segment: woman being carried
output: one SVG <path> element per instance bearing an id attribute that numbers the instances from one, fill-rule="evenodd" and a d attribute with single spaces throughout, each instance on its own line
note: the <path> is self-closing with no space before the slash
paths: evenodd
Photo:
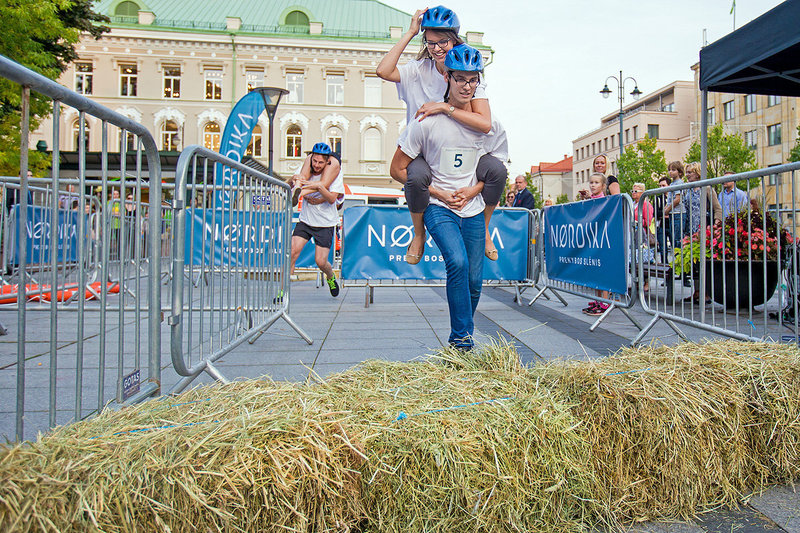
<path id="1" fill-rule="evenodd" d="M 498 147 L 505 143 L 505 133 L 497 122 L 493 122 L 482 76 L 469 104 L 464 108 L 457 108 L 442 100 L 447 89 L 445 59 L 448 51 L 463 42 L 458 36 L 460 24 L 455 12 L 442 6 L 428 9 L 415 11 L 409 29 L 381 61 L 375 73 L 382 79 L 396 83 L 399 97 L 407 106 L 406 125 L 433 115 L 443 114 L 477 132 L 490 133 L 496 138 L 492 144 Z M 425 232 L 423 214 L 430 200 L 431 166 L 420 155 L 409 165 L 404 189 L 414 228 L 415 235 L 407 250 L 406 259 L 410 264 L 418 264 L 424 254 Z M 507 179 L 507 171 L 502 161 L 503 151 L 488 149 L 478 162 L 477 175 L 485 205 L 484 216 L 487 228 L 485 256 L 496 261 L 498 253 L 488 234 L 488 224 L 492 214 L 499 202 Z M 417 33 L 423 30 L 423 47 L 416 60 L 397 67 L 400 56 Z M 400 146 L 408 133 L 407 126 L 397 140 Z"/>

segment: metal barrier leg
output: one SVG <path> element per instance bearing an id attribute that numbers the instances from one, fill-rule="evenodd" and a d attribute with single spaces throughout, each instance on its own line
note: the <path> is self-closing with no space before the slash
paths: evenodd
<path id="1" fill-rule="evenodd" d="M 674 323 L 674 322 L 664 317 L 660 313 L 656 313 L 649 322 L 630 343 L 631 346 L 637 346 L 648 332 L 649 332 L 660 319 L 663 319 L 678 336 L 683 340 L 688 342 L 688 339 Z"/>
<path id="2" fill-rule="evenodd" d="M 309 345 L 313 344 L 313 339 L 302 330 L 291 318 L 285 311 L 281 316 L 285 322 L 297 332 L 299 336 L 301 336 Z"/>

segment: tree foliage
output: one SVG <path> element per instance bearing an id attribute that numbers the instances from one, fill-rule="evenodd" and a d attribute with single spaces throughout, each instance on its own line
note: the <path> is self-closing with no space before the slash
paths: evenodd
<path id="1" fill-rule="evenodd" d="M 645 184 L 646 188 L 652 188 L 657 186 L 657 181 L 659 176 L 666 174 L 667 168 L 664 151 L 657 149 L 657 140 L 646 136 L 643 140 L 637 143 L 635 148 L 628 148 L 617 161 L 618 177 L 621 193 L 630 193 L 634 183 L 640 182 Z"/>
<path id="2" fill-rule="evenodd" d="M 756 169 L 756 159 L 754 151 L 748 147 L 741 135 L 724 133 L 722 124 L 717 124 L 708 131 L 706 177 L 710 179 L 721 176 L 728 172 L 739 173 Z M 701 162 L 701 145 L 699 139 L 691 145 L 685 158 L 685 162 Z"/>
<path id="3" fill-rule="evenodd" d="M 92 0 L 4 0 L 0 5 L 0 17 L 3 21 L 3 30 L 0 34 L 0 53 L 28 68 L 51 79 L 57 79 L 78 56 L 74 46 L 80 39 L 81 32 L 86 32 L 97 38 L 110 28 L 98 24 L 109 19 L 93 11 Z M 0 77 L 0 175 L 15 175 L 19 174 L 21 108 L 22 88 L 18 85 Z M 42 119 L 48 116 L 52 110 L 50 100 L 31 91 L 31 132 L 38 127 Z M 30 154 L 30 167 L 36 169 L 46 168 L 48 161 L 44 155 L 32 150 Z"/>
<path id="4" fill-rule="evenodd" d="M 569 196 L 566 194 L 562 194 L 557 196 L 556 200 L 556 204 L 562 204 L 569 203 Z"/>
<path id="5" fill-rule="evenodd" d="M 797 139 L 794 146 L 789 154 L 788 161 L 791 162 L 795 162 L 800 161 L 800 125 L 798 125 L 797 130 Z"/>

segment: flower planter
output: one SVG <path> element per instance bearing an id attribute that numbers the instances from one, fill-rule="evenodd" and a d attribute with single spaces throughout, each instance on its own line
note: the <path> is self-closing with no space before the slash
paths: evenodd
<path id="1" fill-rule="evenodd" d="M 763 304 L 771 298 L 776 289 L 780 274 L 777 261 L 766 261 L 766 288 L 764 281 L 764 261 L 741 262 L 716 260 L 714 261 L 706 261 L 706 283 L 707 289 L 716 303 L 723 304 L 728 309 L 733 309 L 737 307 L 737 291 L 738 293 L 738 309 L 744 309 Z"/>

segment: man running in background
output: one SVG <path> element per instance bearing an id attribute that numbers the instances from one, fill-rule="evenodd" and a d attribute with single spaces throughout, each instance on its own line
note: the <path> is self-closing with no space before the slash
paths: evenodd
<path id="1" fill-rule="evenodd" d="M 321 179 L 324 171 L 329 165 L 332 155 L 331 147 L 325 143 L 317 143 L 312 148 L 309 159 L 311 177 L 306 179 L 296 174 L 292 179 L 294 186 L 302 188 L 304 201 L 299 220 L 292 233 L 290 274 L 294 274 L 296 260 L 307 243 L 313 238 L 315 246 L 315 263 L 325 275 L 331 295 L 335 297 L 339 295 L 339 286 L 328 258 L 333 241 L 335 228 L 339 219 L 337 207 L 337 200 L 344 195 L 344 185 L 341 169 L 329 189 Z"/>

